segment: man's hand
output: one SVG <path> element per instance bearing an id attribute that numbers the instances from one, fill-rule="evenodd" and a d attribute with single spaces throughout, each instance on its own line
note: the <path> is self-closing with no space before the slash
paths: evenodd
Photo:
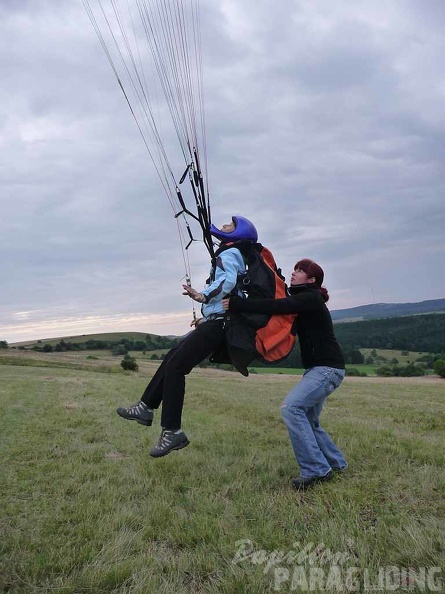
<path id="1" fill-rule="evenodd" d="M 203 318 L 199 318 L 197 319 L 193 319 L 190 324 L 190 327 L 195 327 L 195 328 L 199 326 L 199 325 L 203 323 Z"/>
<path id="2" fill-rule="evenodd" d="M 182 285 L 184 290 L 183 295 L 187 295 L 188 296 L 194 300 L 200 303 L 205 303 L 206 301 L 206 297 L 201 293 L 200 293 L 193 288 L 188 286 L 189 285 Z"/>

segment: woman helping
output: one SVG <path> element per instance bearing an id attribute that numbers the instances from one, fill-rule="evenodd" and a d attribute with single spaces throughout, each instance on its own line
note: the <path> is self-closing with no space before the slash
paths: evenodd
<path id="1" fill-rule="evenodd" d="M 320 424 L 319 420 L 325 400 L 341 383 L 345 375 L 343 354 L 334 334 L 332 319 L 326 304 L 329 298 L 327 290 L 322 286 L 324 275 L 322 268 L 312 260 L 304 259 L 297 262 L 292 273 L 288 297 L 278 299 L 244 299 L 235 295 L 223 301 L 225 309 L 237 312 L 266 313 L 272 315 L 297 314 L 292 330 L 298 337 L 305 372 L 300 382 L 289 391 L 281 406 L 281 413 L 288 430 L 293 450 L 300 469 L 300 475 L 292 481 L 295 489 L 302 490 L 333 477 L 333 470 L 343 471 L 348 465 L 342 453 Z"/>

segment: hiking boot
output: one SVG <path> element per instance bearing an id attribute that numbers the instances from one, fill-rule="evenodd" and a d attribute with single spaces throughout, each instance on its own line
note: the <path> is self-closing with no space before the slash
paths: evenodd
<path id="1" fill-rule="evenodd" d="M 139 423 L 146 426 L 151 426 L 152 424 L 154 414 L 152 409 L 148 408 L 148 407 L 143 401 L 139 401 L 136 403 L 128 407 L 121 407 L 117 408 L 117 414 L 123 418 L 130 420 L 135 420 Z"/>
<path id="2" fill-rule="evenodd" d="M 299 477 L 292 480 L 292 484 L 296 490 L 303 491 L 313 486 L 318 483 L 330 480 L 334 477 L 332 470 L 330 470 L 325 475 L 317 477 Z"/>
<path id="3" fill-rule="evenodd" d="M 348 464 L 344 465 L 346 466 L 340 467 L 332 467 L 332 469 L 334 472 L 343 473 L 348 469 Z"/>
<path id="4" fill-rule="evenodd" d="M 155 457 L 161 457 L 165 455 L 174 450 L 178 450 L 184 448 L 190 443 L 186 435 L 183 431 L 177 432 L 173 430 L 169 430 L 163 429 L 162 431 L 157 445 L 153 447 L 150 451 L 150 456 Z"/>

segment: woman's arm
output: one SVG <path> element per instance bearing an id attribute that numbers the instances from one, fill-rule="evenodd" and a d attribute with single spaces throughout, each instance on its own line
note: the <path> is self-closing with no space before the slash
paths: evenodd
<path id="1" fill-rule="evenodd" d="M 262 313 L 274 315 L 293 314 L 310 311 L 316 309 L 318 301 L 315 294 L 310 292 L 279 299 L 245 299 L 235 296 L 231 297 L 223 302 L 224 308 L 236 312 Z"/>

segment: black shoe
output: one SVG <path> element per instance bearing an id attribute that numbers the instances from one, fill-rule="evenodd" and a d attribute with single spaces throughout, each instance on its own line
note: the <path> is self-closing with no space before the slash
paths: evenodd
<path id="1" fill-rule="evenodd" d="M 127 407 L 121 407 L 117 408 L 117 414 L 123 418 L 130 420 L 135 420 L 139 423 L 146 426 L 151 426 L 152 424 L 154 414 L 152 410 L 148 408 L 146 404 L 142 401 L 138 401 L 138 402 L 131 406 Z"/>
<path id="2" fill-rule="evenodd" d="M 300 477 L 293 479 L 292 483 L 295 489 L 300 490 L 305 490 L 318 483 L 321 482 L 327 481 L 333 478 L 333 473 L 331 469 L 326 475 L 317 477 Z"/>
<path id="3" fill-rule="evenodd" d="M 161 457 L 165 455 L 174 450 L 178 450 L 184 448 L 190 443 L 185 433 L 183 432 L 177 433 L 173 430 L 169 430 L 163 429 L 157 445 L 153 447 L 150 451 L 150 456 L 155 457 Z"/>
<path id="4" fill-rule="evenodd" d="M 347 464 L 343 467 L 332 467 L 332 469 L 334 472 L 343 473 L 348 469 L 348 464 Z"/>

